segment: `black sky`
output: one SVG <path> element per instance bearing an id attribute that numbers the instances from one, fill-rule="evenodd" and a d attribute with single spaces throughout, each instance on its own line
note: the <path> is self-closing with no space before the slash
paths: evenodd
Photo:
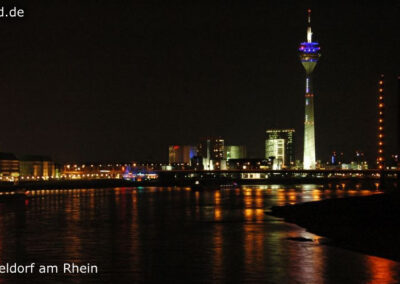
<path id="1" fill-rule="evenodd" d="M 314 76 L 317 158 L 325 160 L 332 150 L 345 152 L 348 158 L 357 149 L 365 151 L 370 159 L 374 158 L 376 143 L 376 86 L 379 73 L 386 74 L 388 148 L 390 153 L 396 150 L 397 76 L 400 72 L 400 1 L 394 1 L 334 1 L 123 1 L 7 1 L 7 3 L 25 9 L 24 19 L 0 19 L 0 112 L 1 126 L 0 151 L 22 154 L 47 154 L 59 161 L 167 159 L 167 146 L 173 144 L 196 144 L 200 136 L 221 135 L 228 144 L 246 144 L 251 157 L 264 156 L 265 130 L 269 128 L 295 128 L 297 132 L 297 158 L 301 159 L 304 106 L 304 72 L 298 58 L 297 47 L 306 37 L 306 10 L 311 7 L 314 38 L 320 43 L 322 56 Z"/>

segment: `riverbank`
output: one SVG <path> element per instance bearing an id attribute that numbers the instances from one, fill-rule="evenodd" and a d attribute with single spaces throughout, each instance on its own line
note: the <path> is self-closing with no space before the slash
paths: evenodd
<path id="1" fill-rule="evenodd" d="M 392 193 L 394 192 L 362 197 L 353 197 L 338 199 L 332 199 L 315 202 L 311 202 L 293 205 L 271 207 L 270 215 L 283 218 L 288 222 L 293 223 L 305 228 L 309 231 L 318 235 L 326 237 L 332 240 L 332 244 L 369 254 L 400 261 L 400 247 L 399 243 L 400 237 L 400 193 Z"/>

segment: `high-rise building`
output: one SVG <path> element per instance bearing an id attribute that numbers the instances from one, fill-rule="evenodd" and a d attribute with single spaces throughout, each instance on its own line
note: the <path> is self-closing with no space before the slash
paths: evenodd
<path id="1" fill-rule="evenodd" d="M 197 149 L 195 146 L 185 145 L 172 145 L 174 146 L 169 146 L 169 163 L 171 164 L 180 163 L 184 163 L 189 164 L 191 160 L 195 155 L 196 157 Z"/>
<path id="2" fill-rule="evenodd" d="M 385 108 L 384 101 L 384 75 L 382 74 L 381 73 L 380 78 L 378 84 L 378 138 L 377 160 L 377 168 L 380 169 L 384 169 L 385 161 L 384 148 L 385 144 L 384 121 L 384 112 Z"/>
<path id="3" fill-rule="evenodd" d="M 303 169 L 315 169 L 316 162 L 315 137 L 314 114 L 314 96 L 312 82 L 312 73 L 321 55 L 318 42 L 312 42 L 311 19 L 311 11 L 309 8 L 308 16 L 307 41 L 300 44 L 299 50 L 301 62 L 306 72 L 305 102 L 305 110 L 304 133 L 304 142 L 303 165 Z"/>
<path id="4" fill-rule="evenodd" d="M 225 146 L 225 158 L 226 160 L 235 159 L 245 159 L 247 154 L 246 147 L 247 146 L 242 145 L 236 146 L 232 145 L 229 145 Z"/>
<path id="5" fill-rule="evenodd" d="M 266 158 L 274 159 L 273 160 L 273 169 L 275 170 L 280 169 L 284 166 L 285 152 L 285 140 L 283 139 L 267 139 L 266 142 Z"/>
<path id="6" fill-rule="evenodd" d="M 295 130 L 293 129 L 270 129 L 266 131 L 267 137 L 265 144 L 265 158 L 268 159 L 273 157 L 273 169 L 279 169 L 293 166 L 295 163 L 295 155 L 294 148 L 295 136 L 294 138 Z"/>
<path id="7" fill-rule="evenodd" d="M 201 138 L 198 147 L 198 156 L 203 157 L 203 165 L 205 170 L 221 169 L 227 166 L 224 163 L 224 140 L 220 137 L 216 138 L 208 137 L 204 137 L 206 138 Z"/>

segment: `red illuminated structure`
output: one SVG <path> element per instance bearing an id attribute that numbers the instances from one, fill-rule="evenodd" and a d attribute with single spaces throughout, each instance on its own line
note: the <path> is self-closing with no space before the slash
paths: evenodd
<path id="1" fill-rule="evenodd" d="M 377 163 L 377 168 L 380 169 L 384 169 L 385 162 L 384 151 L 385 142 L 384 123 L 384 112 L 385 108 L 384 101 L 384 75 L 382 74 L 381 73 L 380 78 L 378 84 L 378 142 Z"/>
<path id="2" fill-rule="evenodd" d="M 183 163 L 186 164 L 190 164 L 191 160 L 196 154 L 197 150 L 195 146 L 185 145 L 171 145 L 173 146 L 169 146 L 169 163 L 172 164 L 179 164 Z"/>

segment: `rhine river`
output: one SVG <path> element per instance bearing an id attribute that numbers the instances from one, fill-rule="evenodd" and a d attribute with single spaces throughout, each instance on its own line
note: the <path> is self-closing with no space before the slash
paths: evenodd
<path id="1" fill-rule="evenodd" d="M 97 274 L 21 274 L 0 274 L 0 283 L 141 283 L 146 282 L 179 283 L 373 283 L 400 283 L 400 263 L 385 259 L 347 250 L 330 245 L 327 240 L 307 232 L 303 228 L 284 222 L 280 219 L 265 215 L 264 211 L 272 206 L 319 200 L 336 197 L 367 195 L 377 192 L 365 190 L 325 190 L 313 185 L 286 187 L 270 185 L 266 186 L 243 186 L 239 188 L 197 192 L 186 188 L 125 188 L 39 191 L 29 199 L 12 202 L 0 202 L 0 266 L 7 263 L 56 265 L 60 267 L 65 263 L 87 264 L 96 265 L 99 270 Z M 297 237 L 312 238 L 313 242 L 303 242 L 292 239 Z"/>

